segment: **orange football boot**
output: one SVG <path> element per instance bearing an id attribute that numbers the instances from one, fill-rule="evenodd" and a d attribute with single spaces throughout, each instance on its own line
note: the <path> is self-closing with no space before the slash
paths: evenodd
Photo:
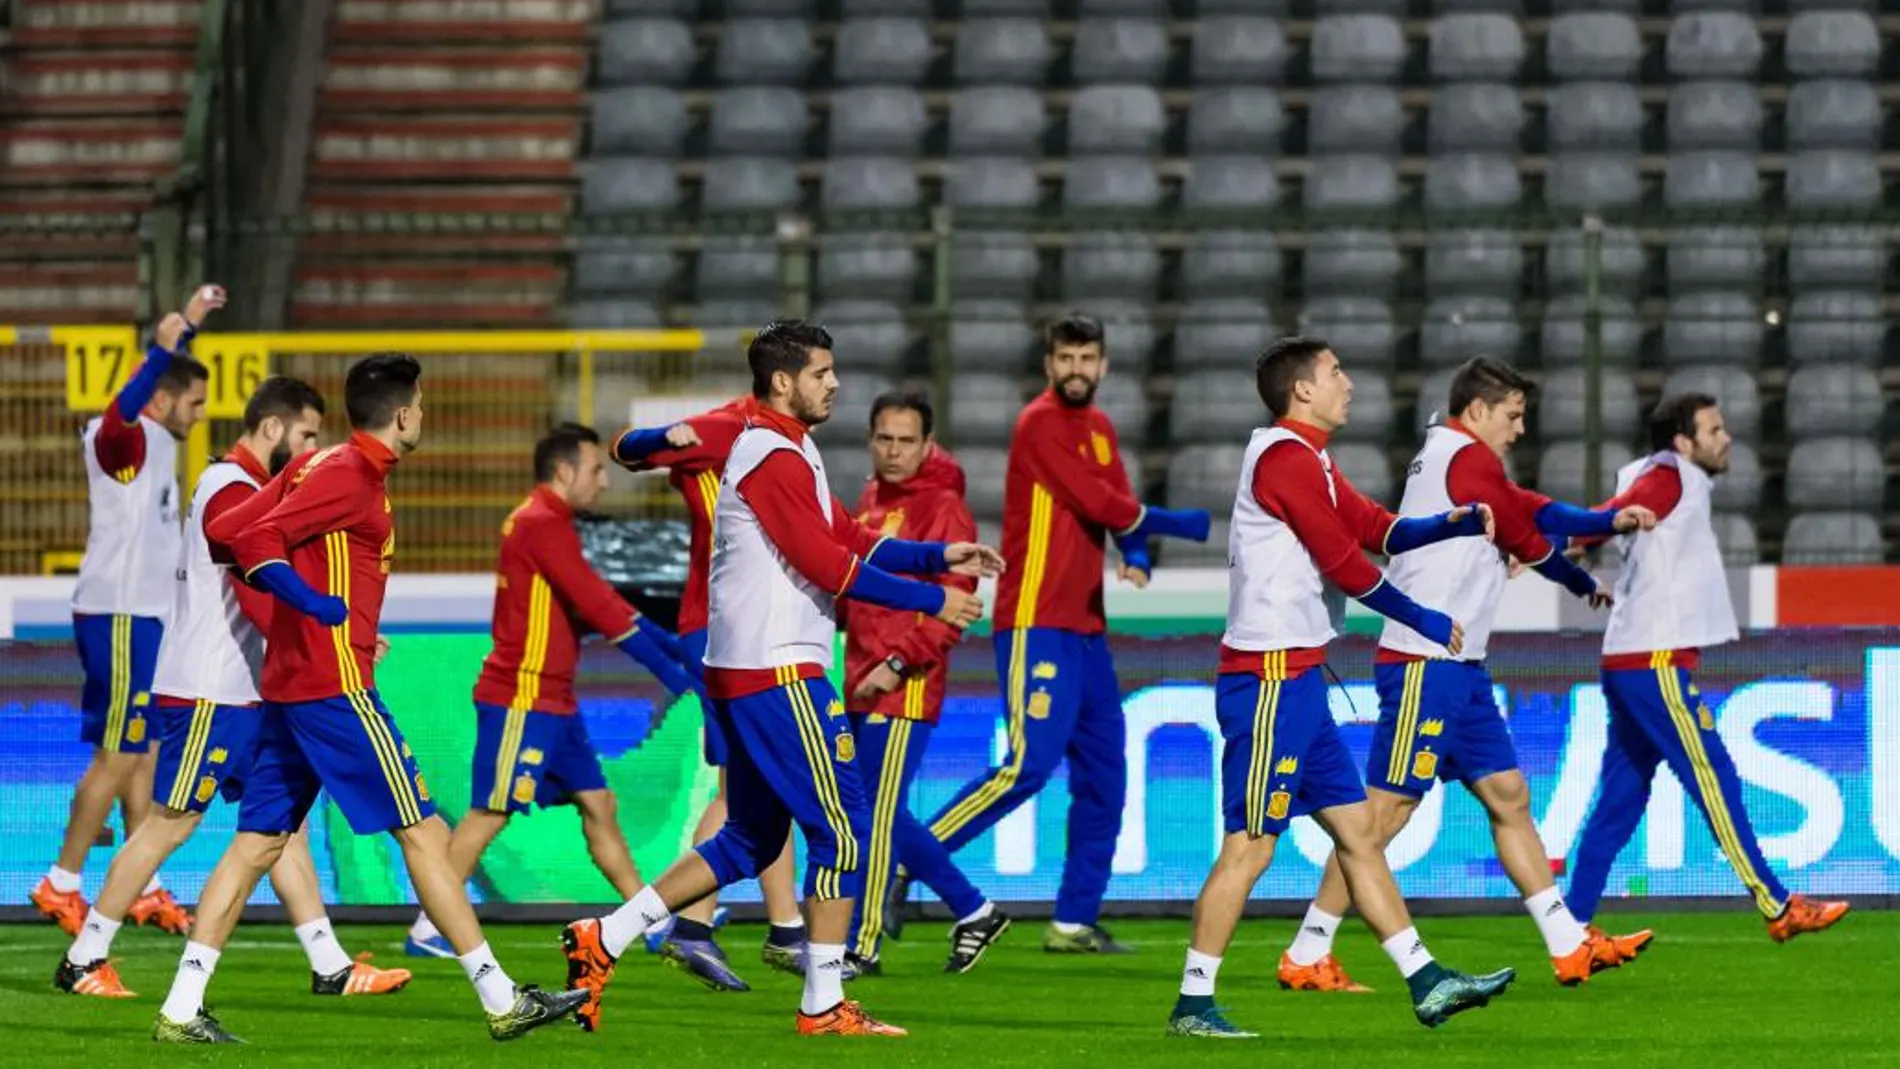
<path id="1" fill-rule="evenodd" d="M 1277 977 L 1281 988 L 1291 990 L 1355 993 L 1370 993 L 1372 989 L 1351 979 L 1334 956 L 1329 954 L 1312 965 L 1302 966 L 1294 963 L 1288 954 L 1284 953 L 1278 964 Z"/>
<path id="2" fill-rule="evenodd" d="M 1827 901 L 1811 899 L 1795 893 L 1789 899 L 1781 915 L 1768 922 L 1768 933 L 1775 942 L 1784 943 L 1803 933 L 1824 931 L 1837 923 L 1849 912 L 1850 904 L 1843 901 Z"/>
<path id="3" fill-rule="evenodd" d="M 77 936 L 90 907 L 80 891 L 62 892 L 55 889 L 48 878 L 43 878 L 30 894 L 30 901 L 43 915 L 52 920 L 68 935 Z"/>
<path id="4" fill-rule="evenodd" d="M 593 1032 L 599 1029 L 602 992 L 614 974 L 616 959 L 605 948 L 602 938 L 602 927 L 599 919 L 589 918 L 571 923 L 563 930 L 562 941 L 568 963 L 567 990 L 585 990 L 589 992 L 588 1000 L 576 1011 L 576 1019 L 584 1031 Z"/>
<path id="5" fill-rule="evenodd" d="M 1596 973 L 1617 967 L 1632 959 L 1649 937 L 1647 932 L 1643 933 L 1633 952 L 1626 957 L 1616 941 L 1594 927 L 1586 928 L 1586 939 L 1571 952 L 1551 959 L 1556 980 L 1562 986 L 1573 987 L 1585 983 Z M 1640 937 L 1623 937 L 1633 941 Z"/>
<path id="6" fill-rule="evenodd" d="M 1604 940 L 1599 946 L 1600 951 L 1605 952 L 1596 971 L 1617 966 L 1633 960 L 1642 954 L 1654 940 L 1653 930 L 1645 929 L 1625 935 L 1611 936 L 1595 925 L 1589 925 L 1586 930 L 1593 940 Z M 1608 957 L 1614 954 L 1614 961 Z"/>
<path id="7" fill-rule="evenodd" d="M 136 997 L 135 993 L 125 988 L 113 962 L 102 959 L 83 966 L 74 964 L 62 956 L 54 981 L 55 987 L 72 994 L 94 997 L 123 999 Z"/>
<path id="8" fill-rule="evenodd" d="M 340 992 L 344 996 L 389 994 L 400 990 L 412 980 L 411 970 L 403 968 L 384 969 L 373 966 L 369 963 L 373 956 L 372 952 L 365 951 L 358 953 Z"/>
<path id="9" fill-rule="evenodd" d="M 161 888 L 138 898 L 128 910 L 127 919 L 140 926 L 151 924 L 168 933 L 182 935 L 189 933 L 193 918 L 175 899 L 168 890 Z"/>
<path id="10" fill-rule="evenodd" d="M 815 1016 L 808 1016 L 801 1011 L 797 1016 L 796 1031 L 798 1035 L 840 1035 L 901 1037 L 909 1035 L 906 1029 L 882 1022 L 867 1015 L 856 1001 L 845 1000 L 826 1012 Z"/>

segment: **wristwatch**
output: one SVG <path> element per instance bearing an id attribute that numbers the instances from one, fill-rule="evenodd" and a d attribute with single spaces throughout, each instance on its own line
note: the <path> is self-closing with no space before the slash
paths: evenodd
<path id="1" fill-rule="evenodd" d="M 901 677 L 905 675 L 908 667 L 906 662 L 899 656 L 894 654 L 887 657 L 883 663 L 890 671 Z"/>

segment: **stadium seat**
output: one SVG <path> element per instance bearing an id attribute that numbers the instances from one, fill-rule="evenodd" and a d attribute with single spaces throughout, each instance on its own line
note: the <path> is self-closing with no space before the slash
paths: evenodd
<path id="1" fill-rule="evenodd" d="M 913 85 L 921 83 L 931 61 L 932 49 L 926 2 L 924 15 L 917 17 L 871 15 L 867 17 L 848 17 L 838 26 L 833 55 L 833 79 L 841 85 Z"/>
<path id="2" fill-rule="evenodd" d="M 1234 297 L 1255 298 L 1267 293 L 1280 281 L 1282 270 L 1281 254 L 1272 234 L 1261 230 L 1201 230 L 1189 234 L 1181 259 L 1180 276 L 1183 289 L 1194 297 Z"/>
<path id="3" fill-rule="evenodd" d="M 1323 14 L 1314 20 L 1310 45 L 1311 76 L 1319 83 L 1386 83 L 1398 81 L 1408 59 L 1408 51 L 1401 22 L 1389 15 Z M 1322 10 L 1338 10 L 1334 4 Z"/>
<path id="4" fill-rule="evenodd" d="M 1333 434 L 1335 439 L 1342 442 L 1366 442 L 1382 445 L 1390 434 L 1395 416 L 1395 406 L 1390 379 L 1373 373 L 1355 378 L 1348 423 Z M 1253 389 L 1249 389 L 1253 384 L 1249 375 L 1231 375 L 1230 389 L 1247 393 L 1253 402 L 1256 414 L 1256 424 L 1265 424 L 1269 414 Z"/>
<path id="5" fill-rule="evenodd" d="M 1761 185 L 1757 158 L 1750 152 L 1720 151 L 1672 152 L 1667 159 L 1663 185 L 1664 202 L 1670 206 L 1705 207 L 1754 205 L 1761 199 Z"/>
<path id="6" fill-rule="evenodd" d="M 1741 81 L 1698 81 L 1678 85 L 1670 88 L 1667 106 L 1667 140 L 1671 152 L 1701 150 L 1729 150 L 1756 152 L 1760 150 L 1764 119 L 1758 86 Z"/>
<path id="7" fill-rule="evenodd" d="M 1403 266 L 1403 261 L 1394 237 L 1389 231 L 1350 229 L 1309 231 L 1303 270 L 1303 288 L 1308 298 L 1335 295 L 1386 295 L 1393 291 Z"/>
<path id="8" fill-rule="evenodd" d="M 1844 362 L 1877 365 L 1883 361 L 1886 349 L 1887 322 L 1880 297 L 1874 292 L 1825 290 L 1798 293 L 1790 303 L 1787 320 L 1787 345 L 1790 362 L 1794 364 Z"/>
<path id="9" fill-rule="evenodd" d="M 1389 306 L 1384 301 L 1368 297 L 1323 297 L 1308 299 L 1300 315 L 1300 333 L 1322 337 L 1329 341 L 1350 373 L 1383 374 L 1388 371 L 1394 358 L 1398 337 Z"/>
<path id="10" fill-rule="evenodd" d="M 1024 402 L 1020 377 L 959 369 L 951 395 L 949 409 L 958 447 L 1007 445 L 1015 422 Z"/>
<path id="11" fill-rule="evenodd" d="M 678 155 L 689 124 L 685 98 L 675 90 L 661 86 L 636 85 L 602 89 L 594 94 L 591 105 L 592 150 L 601 154 L 632 154 L 671 157 Z"/>
<path id="12" fill-rule="evenodd" d="M 835 232 L 825 236 L 817 260 L 817 286 L 822 299 L 863 298 L 908 302 L 912 298 L 918 266 L 911 236 L 902 232 Z M 773 279 L 762 282 L 767 289 L 777 281 Z"/>
<path id="13" fill-rule="evenodd" d="M 1063 187 L 1063 204 L 1070 209 L 1150 209 L 1159 204 L 1164 192 L 1152 159 L 1146 157 L 1098 156 L 1089 159 L 1087 165 L 1069 169 Z"/>
<path id="14" fill-rule="evenodd" d="M 1789 377 L 1786 389 L 1786 420 L 1788 436 L 1795 440 L 1832 434 L 1874 437 L 1879 434 L 1886 407 L 1879 376 L 1871 367 L 1849 364 L 1817 364 L 1797 368 Z"/>
<path id="15" fill-rule="evenodd" d="M 1641 33 L 1635 20 L 1630 13 L 1592 10 L 1559 13 L 1550 21 L 1547 40 L 1547 66 L 1552 77 L 1561 82 L 1597 80 L 1608 82 L 1635 82 L 1645 51 Z"/>
<path id="16" fill-rule="evenodd" d="M 1176 450 L 1169 466 L 1167 481 L 1167 499 L 1169 507 L 1206 509 L 1218 516 L 1230 516 L 1247 447 L 1243 441 L 1235 444 L 1192 445 Z"/>
<path id="17" fill-rule="evenodd" d="M 1758 72 L 1765 50 L 1761 34 L 1754 19 L 1743 13 L 1732 11 L 1691 11 L 1676 16 L 1670 23 L 1665 45 L 1665 60 L 1669 74 L 1678 79 L 1732 78 L 1753 79 Z"/>
<path id="18" fill-rule="evenodd" d="M 799 85 L 804 81 L 813 56 L 813 42 L 809 23 L 801 18 L 765 18 L 742 17 L 729 19 L 723 24 L 714 58 L 715 77 L 727 84 Z"/>
<path id="19" fill-rule="evenodd" d="M 1577 211 L 1623 207 L 1638 203 L 1644 194 L 1637 156 L 1632 155 L 1595 153 L 1571 153 L 1552 156 L 1545 184 L 1545 200 L 1549 207 Z"/>
<path id="20" fill-rule="evenodd" d="M 1831 150 L 1797 152 L 1789 162 L 1785 180 L 1785 197 L 1789 208 L 1865 208 L 1880 204 L 1884 195 L 1884 183 L 1877 158 L 1868 153 Z"/>
<path id="21" fill-rule="evenodd" d="M 1748 226 L 1709 226 L 1680 228 L 1670 232 L 1666 251 L 1668 292 L 1674 294 L 1700 289 L 1722 289 L 1754 292 L 1763 285 L 1767 258 L 1761 231 Z"/>
<path id="22" fill-rule="evenodd" d="M 1192 301 L 1183 307 L 1175 328 L 1173 350 L 1173 365 L 1176 373 L 1218 371 L 1229 376 L 1230 389 L 1251 372 L 1256 358 L 1273 339 L 1276 333 L 1268 306 L 1260 299 L 1214 298 Z"/>
<path id="23" fill-rule="evenodd" d="M 1391 508 L 1397 504 L 1398 490 L 1393 478 L 1389 458 L 1382 446 L 1360 442 L 1340 442 L 1329 445 L 1329 450 L 1336 468 L 1358 491 L 1374 501 Z"/>
<path id="24" fill-rule="evenodd" d="M 1875 291 L 1881 288 L 1886 270 L 1887 244 L 1884 232 L 1873 227 L 1846 225 L 1801 225 L 1790 228 L 1787 262 L 1787 273 L 1790 286 L 1797 294 L 1828 289 Z"/>
<path id="25" fill-rule="evenodd" d="M 1435 298 L 1426 305 L 1420 329 L 1420 356 L 1427 367 L 1456 366 L 1475 356 L 1491 356 L 1514 364 L 1519 362 L 1518 353 L 1522 335 L 1516 300 L 1504 297 L 1480 295 L 1459 295 Z"/>
<path id="26" fill-rule="evenodd" d="M 611 20 L 603 25 L 598 48 L 599 75 L 603 84 L 609 86 L 635 84 L 658 85 L 676 85 L 684 81 L 697 58 L 691 29 L 685 22 L 667 18 L 630 18 Z"/>
<path id="27" fill-rule="evenodd" d="M 1635 230 L 1625 227 L 1605 226 L 1598 233 L 1598 286 L 1606 293 L 1634 296 L 1645 289 L 1647 263 L 1644 248 Z M 1560 294 L 1578 294 L 1585 289 L 1589 256 L 1587 237 L 1581 228 L 1566 227 L 1553 230 L 1546 244 L 1544 261 L 1546 277 L 1551 290 Z"/>
<path id="28" fill-rule="evenodd" d="M 949 151 L 953 157 L 991 155 L 1029 157 L 1040 154 L 1042 140 L 1048 121 L 1043 98 L 1037 91 L 1019 86 L 987 85 L 961 89 L 953 97 L 949 113 L 948 137 Z"/>
<path id="29" fill-rule="evenodd" d="M 1758 302 L 1747 294 L 1724 291 L 1677 294 L 1669 299 L 1663 329 L 1661 355 L 1665 363 L 1675 366 L 1722 363 L 1751 366 L 1759 360 L 1765 329 Z"/>
<path id="30" fill-rule="evenodd" d="M 1081 20 L 1077 25 L 1071 55 L 1071 65 L 1076 80 L 1082 84 L 1120 83 L 1152 84 L 1158 82 L 1170 52 L 1166 25 L 1157 20 L 1119 17 L 1100 17 Z"/>
<path id="31" fill-rule="evenodd" d="M 1489 83 L 1462 83 L 1439 87 L 1434 93 L 1428 116 L 1427 142 L 1431 153 L 1474 152 L 1516 152 L 1526 121 L 1526 114 L 1521 96 L 1513 85 Z"/>
<path id="32" fill-rule="evenodd" d="M 1760 558 L 1757 534 L 1753 520 L 1747 514 L 1717 511 L 1713 513 L 1711 519 L 1725 565 L 1732 568 L 1753 566 L 1758 563 Z"/>
<path id="33" fill-rule="evenodd" d="M 1303 187 L 1303 197 L 1306 208 L 1316 214 L 1343 211 L 1361 211 L 1392 208 L 1403 196 L 1396 160 L 1388 155 L 1359 155 L 1316 157 L 1309 161 L 1310 170 Z"/>
<path id="34" fill-rule="evenodd" d="M 1728 470 L 1716 481 L 1710 495 L 1714 508 L 1753 514 L 1760 506 L 1763 490 L 1763 475 L 1758 453 L 1750 443 L 1744 440 L 1737 440 L 1731 444 Z"/>
<path id="35" fill-rule="evenodd" d="M 821 206 L 827 210 L 854 209 L 906 209 L 918 206 L 920 195 L 916 169 L 911 159 L 866 156 L 862 157 L 835 157 L 825 161 L 821 183 Z"/>
<path id="36" fill-rule="evenodd" d="M 1253 14 L 1205 16 L 1195 22 L 1190 52 L 1190 75 L 1196 85 L 1237 84 L 1256 86 L 1272 86 L 1280 83 L 1290 50 L 1279 19 Z"/>
<path id="37" fill-rule="evenodd" d="M 1587 453 L 1583 442 L 1572 440 L 1546 442 L 1540 458 L 1535 486 L 1538 491 L 1557 500 L 1575 503 L 1587 502 L 1585 468 Z M 1618 442 L 1606 441 L 1601 445 L 1599 476 L 1600 499 L 1609 497 L 1615 488 L 1617 471 L 1633 458 L 1630 448 Z"/>
<path id="38" fill-rule="evenodd" d="M 1544 365 L 1550 367 L 1582 363 L 1588 358 L 1588 338 L 1587 301 L 1580 294 L 1557 297 L 1547 304 L 1541 329 L 1540 352 Z M 1627 298 L 1611 295 L 1600 298 L 1598 308 L 1600 357 L 1604 362 L 1618 365 L 1635 363 L 1641 350 L 1642 330 L 1633 305 Z"/>
<path id="39" fill-rule="evenodd" d="M 1182 205 L 1188 209 L 1269 209 L 1280 201 L 1280 188 L 1273 170 L 1257 156 L 1209 156 L 1195 156 L 1182 189 Z"/>
<path id="40" fill-rule="evenodd" d="M 1424 264 L 1425 293 L 1431 297 L 1471 294 L 1516 297 L 1524 286 L 1524 255 L 1516 235 L 1507 230 L 1462 229 L 1428 233 Z"/>
<path id="41" fill-rule="evenodd" d="M 1038 273 L 1037 254 L 1030 236 L 1019 231 L 957 231 L 951 240 L 951 295 L 955 298 L 1001 298 L 1020 300 L 1028 298 Z"/>
<path id="42" fill-rule="evenodd" d="M 914 158 L 919 152 L 928 121 L 923 97 L 913 89 L 892 86 L 859 86 L 839 90 L 833 96 L 829 113 L 829 151 L 834 155 L 863 154 Z"/>
<path id="43" fill-rule="evenodd" d="M 1691 392 L 1706 394 L 1715 398 L 1719 403 L 1727 430 L 1735 438 L 1750 442 L 1759 440 L 1762 428 L 1762 404 L 1755 376 L 1749 370 L 1733 366 L 1711 365 L 1683 368 L 1671 373 L 1662 385 L 1661 396 L 1666 397 Z M 1794 401 L 1791 391 L 1790 404 Z"/>
<path id="44" fill-rule="evenodd" d="M 1538 434 L 1548 438 L 1582 438 L 1586 431 L 1585 372 L 1584 368 L 1560 368 L 1543 373 L 1539 378 L 1536 405 Z M 1606 367 L 1601 372 L 1600 423 L 1605 439 L 1631 440 L 1643 424 L 1634 376 L 1626 369 Z"/>
<path id="45" fill-rule="evenodd" d="M 1065 300 L 1072 302 L 1091 302 L 1099 300 L 1131 300 L 1145 303 L 1153 300 L 1159 284 L 1162 261 L 1153 236 L 1139 231 L 1099 231 L 1074 235 L 1061 255 L 1061 291 Z"/>
<path id="46" fill-rule="evenodd" d="M 1546 113 L 1546 135 L 1553 153 L 1633 153 L 1639 150 L 1646 120 L 1636 86 L 1628 83 L 1582 81 L 1556 85 L 1550 88 Z"/>
<path id="47" fill-rule="evenodd" d="M 968 18 L 960 25 L 954 47 L 953 74 L 956 81 L 963 84 L 1041 85 L 1051 58 L 1052 50 L 1045 25 L 1040 19 L 1006 17 L 1002 18 Z"/>
<path id="48" fill-rule="evenodd" d="M 1805 512 L 1795 515 L 1789 522 L 1782 546 L 1782 563 L 1793 565 L 1863 565 L 1880 563 L 1885 555 L 1879 521 L 1873 515 L 1857 512 Z"/>
<path id="49" fill-rule="evenodd" d="M 1882 36 L 1874 20 L 1866 12 L 1850 10 L 1816 10 L 1795 12 L 1787 25 L 1784 47 L 1784 59 L 1790 73 L 1798 78 L 1817 77 L 1866 77 L 1876 75 L 1880 65 Z"/>
<path id="50" fill-rule="evenodd" d="M 1397 155 L 1408 120 L 1397 91 L 1381 86 L 1357 85 L 1321 86 L 1314 91 L 1308 109 L 1307 132 L 1307 151 L 1315 155 L 1336 154 L 1370 154 Z"/>
<path id="51" fill-rule="evenodd" d="M 1867 81 L 1834 79 L 1816 79 L 1797 83 L 1789 89 L 1785 118 L 1788 146 L 1795 151 L 1838 149 L 1861 152 L 1875 152 L 1881 148 L 1884 117 L 1876 84 Z"/>
<path id="52" fill-rule="evenodd" d="M 782 273 L 783 254 L 775 237 L 764 235 L 734 235 L 710 234 L 704 239 L 696 266 L 695 289 L 699 299 L 740 298 L 763 292 L 771 292 Z"/>
<path id="53" fill-rule="evenodd" d="M 835 341 L 834 353 L 839 367 L 859 372 L 874 369 L 888 376 L 900 372 L 913 338 L 900 306 L 893 302 L 853 300 L 836 300 L 819 305 L 812 317 L 828 329 Z M 866 407 L 875 395 L 874 391 L 862 398 Z M 841 379 L 862 376 L 840 375 Z"/>
<path id="54" fill-rule="evenodd" d="M 967 490 L 966 500 L 973 514 L 979 517 L 1002 517 L 1007 466 L 1007 451 L 1001 448 L 959 447 L 955 453 L 966 474 Z"/>
<path id="55" fill-rule="evenodd" d="M 1267 414 L 1247 377 L 1229 369 L 1185 373 L 1176 377 L 1172 406 L 1172 439 L 1177 443 L 1228 443 L 1246 440 L 1252 429 L 1265 423 Z"/>
<path id="56" fill-rule="evenodd" d="M 804 96 L 798 89 L 768 85 L 725 88 L 714 95 L 707 123 L 708 151 L 713 154 L 747 156 L 795 156 L 802 150 L 808 119 Z"/>
<path id="57" fill-rule="evenodd" d="M 967 371 L 979 373 L 996 372 L 1020 376 L 1030 369 L 1033 354 L 1038 347 L 1038 339 L 1021 305 L 1009 300 L 961 300 L 952 305 L 948 341 L 948 351 L 952 366 L 958 374 Z"/>
<path id="58" fill-rule="evenodd" d="M 839 376 L 839 388 L 835 397 L 830 418 L 815 431 L 822 443 L 846 442 L 862 454 L 868 428 L 871 407 L 877 397 L 896 388 L 897 383 L 892 377 L 872 371 L 853 368 Z M 841 351 L 846 346 L 841 338 L 839 344 Z M 837 337 L 837 328 L 832 331 Z"/>
<path id="59" fill-rule="evenodd" d="M 1502 210 L 1517 207 L 1522 195 L 1520 174 L 1516 157 L 1506 154 L 1461 153 L 1433 156 L 1427 163 L 1423 190 L 1426 209 L 1443 211 Z"/>
<path id="60" fill-rule="evenodd" d="M 1870 438 L 1832 435 L 1796 441 L 1788 455 L 1786 474 L 1786 498 L 1792 507 L 1807 510 L 1874 510 L 1881 506 L 1884 489 L 1885 471 L 1878 445 Z"/>
<path id="61" fill-rule="evenodd" d="M 647 158 L 620 158 L 610 157 L 596 160 L 582 170 L 581 203 L 583 211 L 592 214 L 646 210 L 668 210 L 676 207 L 681 199 L 676 169 L 672 161 Z"/>
<path id="62" fill-rule="evenodd" d="M 1167 118 L 1159 93 L 1147 85 L 1091 85 L 1076 92 L 1069 110 L 1068 149 L 1073 154 L 1143 155 L 1157 152 L 1167 128 Z"/>
<path id="63" fill-rule="evenodd" d="M 1477 81 L 1510 81 L 1517 77 L 1526 55 L 1524 36 L 1518 19 L 1503 13 L 1441 13 L 1430 24 L 1427 48 L 1430 77 L 1439 82 Z"/>
<path id="64" fill-rule="evenodd" d="M 1195 156 L 1237 154 L 1278 155 L 1286 120 L 1277 95 L 1272 89 L 1257 86 L 1204 87 L 1195 92 L 1187 113 L 1187 150 Z"/>
<path id="65" fill-rule="evenodd" d="M 1113 351 L 1122 363 L 1101 381 L 1094 402 L 1116 428 L 1125 454 L 1139 452 L 1134 446 L 1145 438 L 1152 410 L 1146 392 L 1148 352 L 1152 345 L 1152 332 L 1148 332 L 1146 341 L 1136 334 L 1132 324 L 1125 324 L 1119 332 L 1113 324 L 1108 327 Z"/>

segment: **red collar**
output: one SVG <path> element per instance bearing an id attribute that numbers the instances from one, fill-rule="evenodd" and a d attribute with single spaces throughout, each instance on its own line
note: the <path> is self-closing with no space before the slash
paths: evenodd
<path id="1" fill-rule="evenodd" d="M 572 518 L 573 510 L 566 501 L 545 484 L 538 484 L 531 495 L 532 499 L 540 501 L 557 515 L 563 518 Z"/>
<path id="2" fill-rule="evenodd" d="M 398 456 L 379 440 L 365 432 L 357 431 L 352 434 L 350 441 L 365 457 L 379 474 L 385 473 L 398 462 Z"/>
<path id="3" fill-rule="evenodd" d="M 796 444 L 801 444 L 809 431 L 809 427 L 797 418 L 777 411 L 762 403 L 758 403 L 748 415 L 749 422 L 777 431 Z"/>
<path id="4" fill-rule="evenodd" d="M 1476 435 L 1456 417 L 1447 419 L 1443 425 L 1448 429 L 1464 435 L 1482 444 L 1482 440 Z"/>
<path id="5" fill-rule="evenodd" d="M 223 459 L 239 465 L 244 471 L 261 484 L 270 480 L 271 475 L 266 466 L 246 448 L 241 445 L 234 445 Z"/>
<path id="6" fill-rule="evenodd" d="M 1317 451 L 1326 449 L 1330 438 L 1330 433 L 1305 422 L 1282 418 L 1276 422 L 1276 426 L 1292 431 Z"/>

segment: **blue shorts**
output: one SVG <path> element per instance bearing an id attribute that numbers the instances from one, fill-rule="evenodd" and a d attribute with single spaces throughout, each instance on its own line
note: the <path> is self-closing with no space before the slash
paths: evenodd
<path id="1" fill-rule="evenodd" d="M 1223 820 L 1226 833 L 1245 832 L 1254 838 L 1283 834 L 1293 817 L 1365 801 L 1365 791 L 1354 762 L 1335 725 L 1328 702 L 1324 672 L 1308 668 L 1289 680 L 1265 680 L 1251 673 L 1222 673 L 1217 680 L 1217 718 L 1224 741 L 1222 764 Z"/>
<path id="2" fill-rule="evenodd" d="M 74 633 L 84 678 L 81 706 L 82 720 L 81 741 L 111 752 L 147 752 L 156 735 L 148 719 L 152 706 L 150 691 L 163 629 L 160 619 L 140 616 L 74 614 Z"/>
<path id="3" fill-rule="evenodd" d="M 678 637 L 685 658 L 684 665 L 696 681 L 702 684 L 701 708 L 703 724 L 702 754 L 704 762 L 710 767 L 725 767 L 727 763 L 728 742 L 711 709 L 711 703 L 703 698 L 704 667 L 703 659 L 708 639 L 708 631 L 702 630 L 681 633 Z"/>
<path id="4" fill-rule="evenodd" d="M 1468 787 L 1488 776 L 1519 768 L 1511 734 L 1496 704 L 1491 677 L 1482 662 L 1423 660 L 1400 664 L 1377 664 L 1374 673 L 1381 708 L 1367 760 L 1365 782 L 1386 791 L 1417 797 L 1429 791 L 1435 779 L 1462 782 Z"/>
<path id="5" fill-rule="evenodd" d="M 370 834 L 415 825 L 436 812 L 411 752 L 375 690 L 368 690 L 315 701 L 295 703 L 264 703 L 251 774 L 247 781 L 238 817 L 238 830 L 271 834 L 292 833 L 301 826 L 321 790 L 329 794 L 357 834 Z"/>
<path id="6" fill-rule="evenodd" d="M 503 813 L 525 812 L 532 803 L 545 808 L 569 803 L 577 792 L 606 789 L 607 783 L 597 755 L 579 713 L 567 715 L 533 711 L 513 711 L 493 704 L 476 703 L 478 730 L 473 758 L 471 808 Z"/>
<path id="7" fill-rule="evenodd" d="M 158 740 L 156 772 L 153 787 L 153 802 L 179 812 L 203 813 L 215 796 L 234 802 L 242 797 L 244 781 L 252 767 L 256 737 L 262 714 L 257 706 L 222 705 L 202 700 L 188 706 L 160 704 L 154 708 L 161 727 Z"/>

